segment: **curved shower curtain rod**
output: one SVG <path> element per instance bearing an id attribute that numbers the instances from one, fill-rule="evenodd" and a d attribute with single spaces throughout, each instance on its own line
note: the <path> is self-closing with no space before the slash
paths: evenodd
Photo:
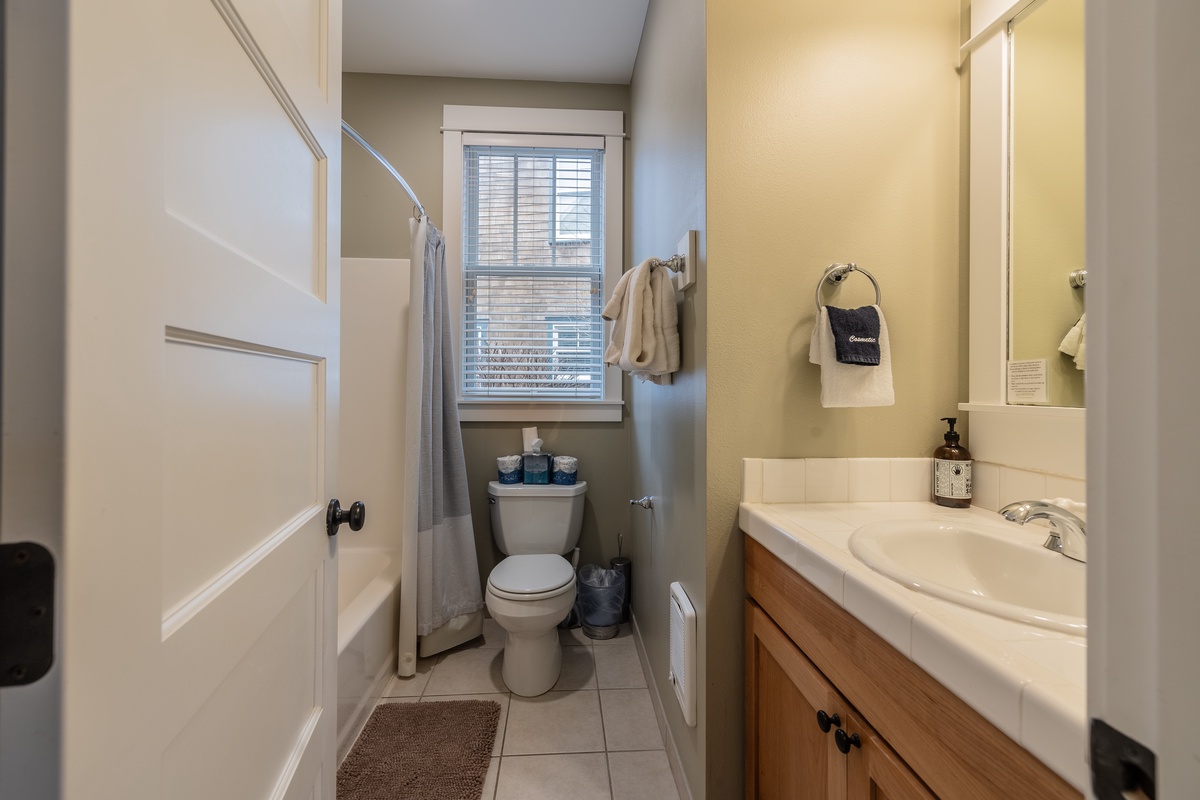
<path id="1" fill-rule="evenodd" d="M 423 205 L 419 200 L 413 190 L 401 174 L 373 147 L 347 123 L 343 120 L 341 124 L 342 131 L 375 158 L 400 184 L 414 203 L 422 216 L 428 216 Z"/>

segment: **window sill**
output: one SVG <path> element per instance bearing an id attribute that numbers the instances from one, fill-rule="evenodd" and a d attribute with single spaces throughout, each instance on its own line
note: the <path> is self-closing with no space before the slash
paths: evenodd
<path id="1" fill-rule="evenodd" d="M 624 402 L 620 400 L 600 401 L 532 401 L 495 399 L 491 400 L 458 400 L 460 422 L 622 422 Z"/>

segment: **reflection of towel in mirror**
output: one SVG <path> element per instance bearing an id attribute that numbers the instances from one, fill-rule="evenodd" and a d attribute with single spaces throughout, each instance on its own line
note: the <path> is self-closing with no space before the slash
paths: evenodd
<path id="1" fill-rule="evenodd" d="M 1074 358 L 1077 369 L 1086 370 L 1086 311 L 1066 335 L 1059 346 L 1059 351 Z"/>
<path id="2" fill-rule="evenodd" d="M 667 270 L 653 267 L 651 258 L 623 275 L 602 312 L 602 318 L 613 321 L 610 343 L 605 352 L 605 363 L 618 366 L 643 380 L 649 379 L 656 383 L 670 383 L 670 373 L 679 370 L 679 346 L 678 321 L 674 286 Z"/>
<path id="3" fill-rule="evenodd" d="M 864 368 L 859 364 L 838 363 L 827 307 L 822 306 L 813 330 L 810 343 L 810 362 L 821 366 L 821 403 L 824 408 L 890 406 L 895 403 L 892 376 L 889 335 L 883 313 L 878 306 L 872 306 L 878 314 L 880 362 L 877 368 Z"/>

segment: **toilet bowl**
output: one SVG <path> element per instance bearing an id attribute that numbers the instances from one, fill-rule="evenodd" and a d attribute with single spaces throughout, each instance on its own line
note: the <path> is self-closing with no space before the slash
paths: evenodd
<path id="1" fill-rule="evenodd" d="M 509 690 L 520 696 L 535 696 L 550 690 L 558 680 L 563 656 L 556 626 L 569 614 L 576 597 L 575 571 L 571 563 L 561 555 L 574 549 L 581 527 L 585 482 L 570 486 L 539 486 L 505 485 L 493 481 L 488 485 L 493 537 L 506 556 L 489 574 L 485 595 L 487 610 L 506 633 L 501 675 Z"/>
<path id="2" fill-rule="evenodd" d="M 485 597 L 489 613 L 506 632 L 502 677 L 509 690 L 521 696 L 536 696 L 550 690 L 557 681 L 561 667 L 561 649 L 556 626 L 568 615 L 576 596 L 575 575 L 570 563 L 559 555 L 511 555 L 498 564 L 489 576 Z"/>

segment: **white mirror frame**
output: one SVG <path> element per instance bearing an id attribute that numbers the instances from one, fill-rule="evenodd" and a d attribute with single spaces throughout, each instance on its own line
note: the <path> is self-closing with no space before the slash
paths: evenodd
<path id="1" fill-rule="evenodd" d="M 971 9 L 971 38 L 961 47 L 960 58 L 970 58 L 970 202 L 969 402 L 958 407 L 969 414 L 970 446 L 975 459 L 1014 467 L 1077 478 L 1085 477 L 1085 408 L 1006 405 L 1006 375 L 1008 331 L 1009 184 L 1008 179 L 1010 51 L 1008 41 L 1008 23 L 1024 10 L 1046 0 L 974 0 Z"/>

